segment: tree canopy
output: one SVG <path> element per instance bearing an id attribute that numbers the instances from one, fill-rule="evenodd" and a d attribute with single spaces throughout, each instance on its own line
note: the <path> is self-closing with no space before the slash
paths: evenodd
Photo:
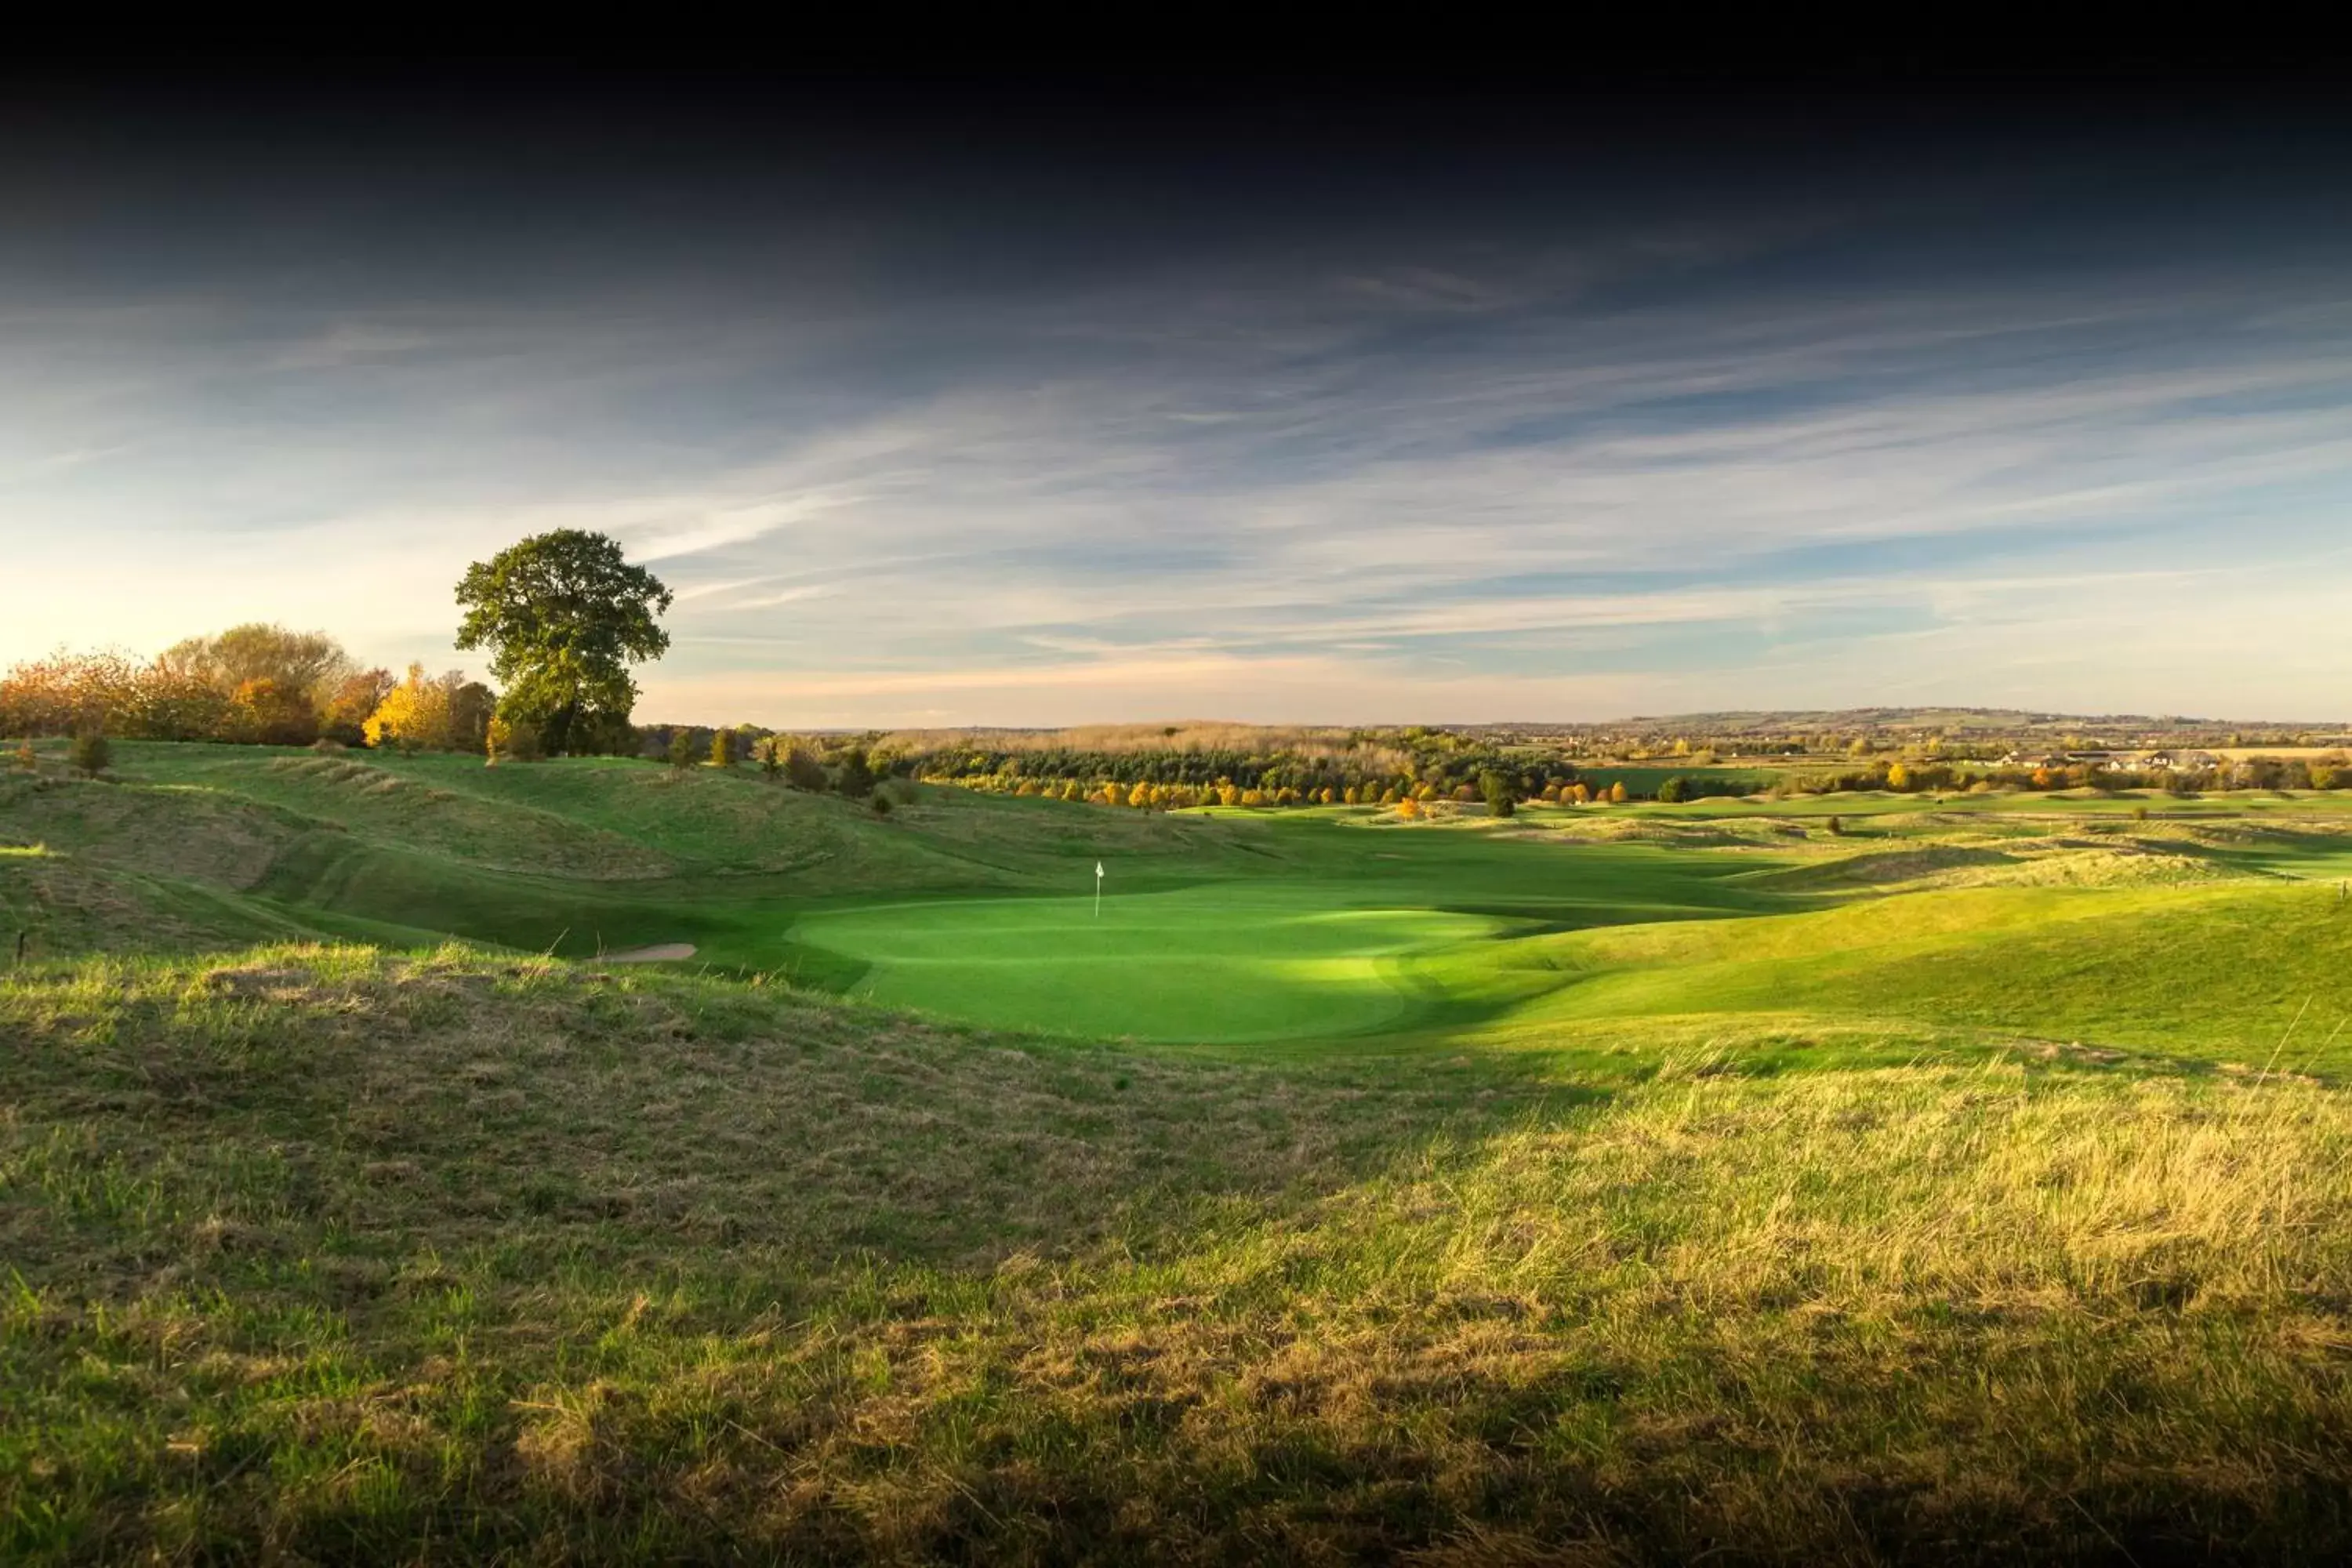
<path id="1" fill-rule="evenodd" d="M 333 689 L 357 668 L 337 640 L 323 631 L 295 631 L 275 624 L 247 623 L 215 635 L 186 638 L 166 650 L 160 662 L 225 690 L 234 690 L 246 683 L 266 681 L 291 699 L 320 707 Z"/>
<path id="2" fill-rule="evenodd" d="M 506 717 L 536 725 L 549 754 L 571 751 L 585 729 L 600 721 L 625 721 L 639 692 L 627 667 L 662 656 L 670 641 L 655 619 L 672 605 L 672 592 L 646 570 L 626 563 L 617 541 L 586 531 L 560 530 L 530 537 L 467 569 L 456 593 L 466 612 L 456 644 L 462 648 L 489 647 L 492 671 L 507 689 L 499 709 Z"/>

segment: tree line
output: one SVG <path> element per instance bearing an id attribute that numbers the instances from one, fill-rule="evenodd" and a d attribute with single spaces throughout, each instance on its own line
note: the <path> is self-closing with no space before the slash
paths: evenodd
<path id="1" fill-rule="evenodd" d="M 412 663 L 402 679 L 382 668 L 363 668 L 330 634 L 257 622 L 181 641 L 150 660 L 118 650 L 66 652 L 20 663 L 0 677 L 0 733 L 299 745 L 326 742 L 402 749 L 481 752 L 494 760 L 634 749 L 630 714 L 638 692 L 628 667 L 660 655 L 669 643 L 655 618 L 671 604 L 671 592 L 649 574 L 625 562 L 618 542 L 604 535 L 561 530 L 530 538 L 467 569 L 455 594 L 464 614 L 455 638 L 458 648 L 488 650 L 503 694 L 457 670 L 436 676 Z"/>

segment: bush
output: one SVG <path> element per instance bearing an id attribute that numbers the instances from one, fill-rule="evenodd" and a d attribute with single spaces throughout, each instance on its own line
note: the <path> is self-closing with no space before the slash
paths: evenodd
<path id="1" fill-rule="evenodd" d="M 494 716 L 488 723 L 486 739 L 488 766 L 503 762 L 526 763 L 540 760 L 544 754 L 539 729 L 528 721 Z"/>
<path id="2" fill-rule="evenodd" d="M 675 771 L 681 773 L 696 765 L 698 759 L 698 750 L 691 731 L 682 727 L 672 732 L 668 744 L 667 755 L 668 765 Z"/>
<path id="3" fill-rule="evenodd" d="M 836 786 L 840 794 L 848 798 L 863 798 L 872 793 L 876 781 L 864 748 L 852 745 L 844 754 L 840 764 Z"/>
<path id="4" fill-rule="evenodd" d="M 1680 774 L 1669 777 L 1661 784 L 1657 792 L 1657 801 L 1667 804 L 1679 804 L 1689 798 L 1689 782 Z"/>
<path id="5" fill-rule="evenodd" d="M 887 794 L 877 792 L 872 795 L 869 803 L 874 814 L 878 817 L 887 817 L 893 808 Z"/>
<path id="6" fill-rule="evenodd" d="M 1480 773 L 1479 789 L 1492 816 L 1499 817 L 1509 817 L 1515 814 L 1516 805 L 1511 781 L 1498 771 L 1488 770 Z"/>
<path id="7" fill-rule="evenodd" d="M 1827 820 L 1827 829 L 1832 837 L 1843 837 L 1846 832 L 1841 816 L 1832 814 Z"/>
<path id="8" fill-rule="evenodd" d="M 29 773 L 37 773 L 38 765 L 37 758 L 30 741 L 26 740 L 19 742 L 11 754 L 11 763 L 14 769 Z"/>
<path id="9" fill-rule="evenodd" d="M 813 794 L 824 793 L 827 789 L 828 778 L 824 768 L 811 752 L 794 745 L 787 750 L 783 766 L 787 778 L 793 787 Z"/>
<path id="10" fill-rule="evenodd" d="M 94 778 L 106 770 L 110 763 L 110 746 L 102 731 L 89 727 L 75 736 L 71 752 L 72 764 L 86 775 Z"/>

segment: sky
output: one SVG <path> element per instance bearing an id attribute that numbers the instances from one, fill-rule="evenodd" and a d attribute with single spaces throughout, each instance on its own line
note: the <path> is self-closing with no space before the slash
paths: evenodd
<path id="1" fill-rule="evenodd" d="M 108 644 L 141 652 L 248 619 L 328 629 L 367 661 L 460 668 L 452 587 L 468 562 L 559 526 L 604 531 L 675 590 L 669 656 L 641 671 L 640 720 L 862 728 L 1197 719 L 1314 722 L 1563 721 L 1693 710 L 1929 704 L 2318 720 L 2352 717 L 2352 132 L 2334 94 L 1822 88 L 1195 84 L 1186 87 L 579 78 L 189 82 L 69 80 L 0 94 L 0 662 Z"/>

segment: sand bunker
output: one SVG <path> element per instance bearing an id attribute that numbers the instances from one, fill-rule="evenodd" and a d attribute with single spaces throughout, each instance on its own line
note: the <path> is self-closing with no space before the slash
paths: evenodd
<path id="1" fill-rule="evenodd" d="M 697 950 L 693 944 L 675 942 L 646 946 L 621 952 L 600 954 L 598 963 L 641 963 L 679 960 L 692 957 Z"/>

